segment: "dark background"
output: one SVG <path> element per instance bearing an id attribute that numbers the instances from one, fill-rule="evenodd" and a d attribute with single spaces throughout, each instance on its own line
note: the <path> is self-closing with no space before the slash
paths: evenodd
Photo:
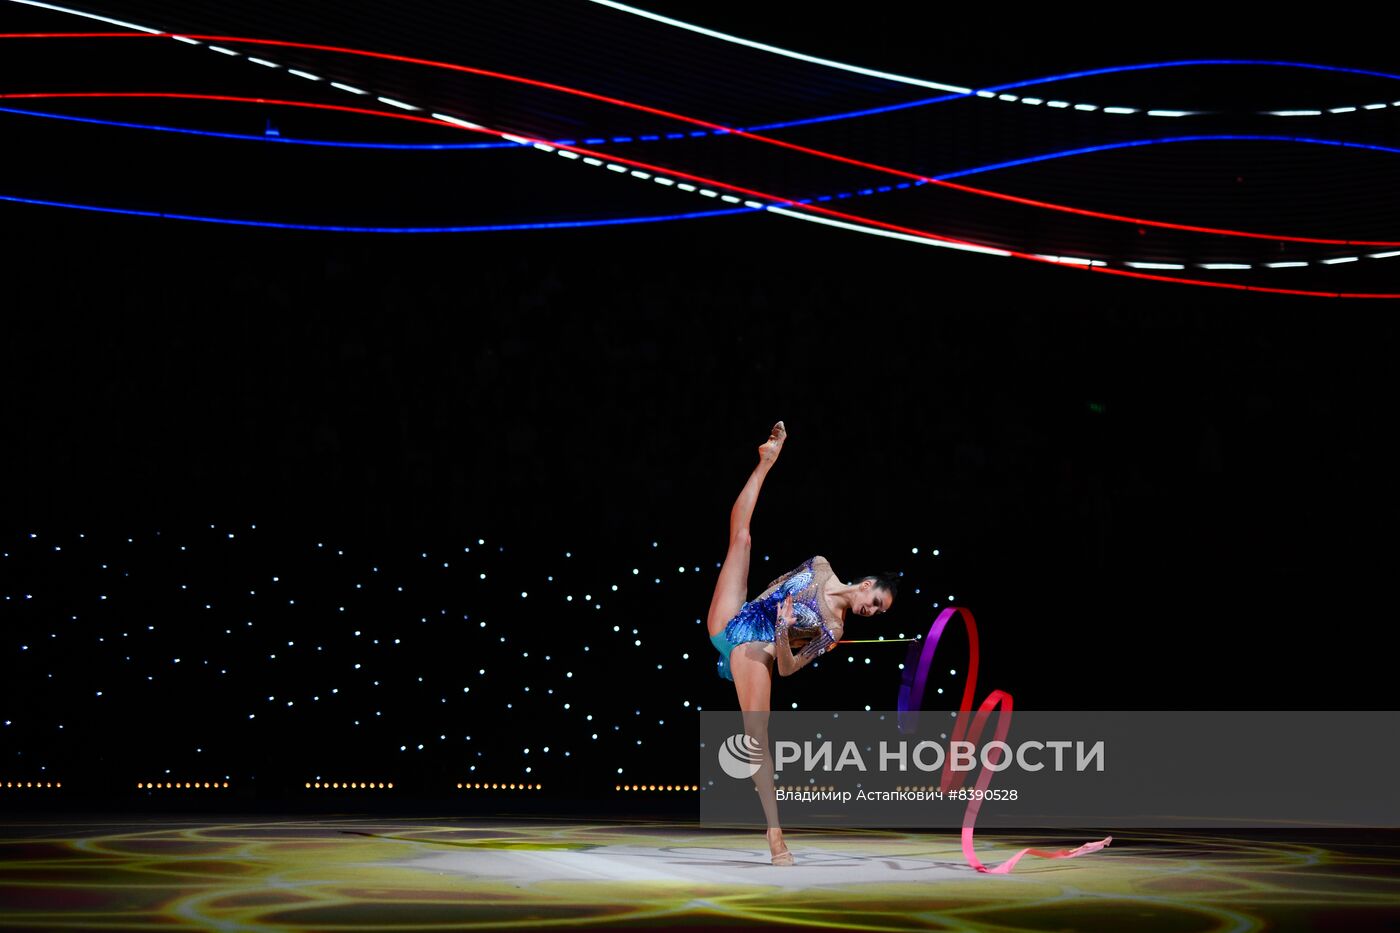
<path id="1" fill-rule="evenodd" d="M 941 251 L 761 217 L 732 217 L 621 228 L 423 236 L 284 232 L 1 204 L 5 717 L 26 723 L 8 738 L 9 768 L 84 762 L 94 745 L 132 765 L 190 763 L 187 745 L 216 748 L 222 770 L 286 758 L 266 749 L 311 728 L 285 712 L 259 732 L 227 724 L 276 676 L 253 666 L 260 649 L 222 647 L 224 625 L 252 611 L 228 607 L 246 577 L 293 568 L 304 600 L 321 608 L 257 617 L 307 641 L 344 634 L 330 592 L 360 577 L 315 555 L 317 542 L 409 576 L 420 552 L 492 554 L 486 591 L 475 566 L 422 578 L 411 610 L 395 608 L 387 588 L 355 609 L 387 639 L 420 622 L 430 606 L 592 665 L 591 702 L 636 735 L 633 707 L 673 708 L 680 693 L 709 708 L 735 708 L 730 684 L 714 677 L 712 652 L 693 618 L 705 614 L 731 503 L 753 464 L 755 447 L 780 417 L 791 433 L 754 516 L 754 590 L 814 553 L 826 554 L 844 580 L 885 569 L 904 569 L 905 588 L 889 618 L 848 627 L 891 635 L 925 630 L 950 593 L 983 628 L 980 697 L 997 687 L 1038 709 L 1388 708 L 1395 475 L 1392 363 L 1397 348 L 1393 303 L 1280 297 L 1127 280 Z M 1153 29 L 1116 27 L 1106 12 L 1082 27 L 1057 16 L 863 10 L 859 18 L 795 6 L 762 14 L 666 6 L 682 17 L 809 52 L 947 80 L 997 82 L 1111 63 L 1201 56 L 1273 57 L 1400 71 L 1388 44 L 1357 24 L 1272 25 L 1164 10 Z M 292 176 L 260 173 L 259 157 L 205 143 L 114 143 L 84 127 L 17 133 L 10 195 L 108 203 L 163 181 L 160 209 L 178 210 L 181 192 L 210 213 L 284 217 Z M 538 42 L 569 45 L 569 24 L 489 7 L 107 5 L 138 23 L 284 36 L 467 60 L 474 49 L 496 49 L 520 73 L 582 66 L 539 52 Z M 438 711 L 435 697 L 386 686 L 382 702 L 403 723 L 475 721 L 478 738 L 506 721 L 495 719 L 497 699 L 523 684 L 559 685 L 555 674 L 505 657 L 471 624 L 415 628 L 412 660 L 384 661 L 405 684 L 424 669 L 449 679 L 491 656 L 496 694 Z M 210 682 L 173 680 L 158 695 L 140 692 L 166 650 L 155 641 L 124 668 L 97 647 L 125 624 L 157 620 L 215 666 L 245 655 L 238 686 L 210 693 L 206 709 L 189 703 Z M 894 654 L 878 659 L 885 673 L 814 670 L 775 685 L 774 705 L 891 707 Z M 626 588 L 594 616 L 515 599 L 546 573 L 572 574 L 580 589 L 641 564 L 691 573 L 653 591 Z M 322 202 L 293 201 L 286 211 L 391 218 L 422 180 L 377 190 L 363 161 L 319 163 L 335 176 Z M 97 563 L 140 569 L 128 603 L 66 619 L 103 586 Z M 371 742 L 340 719 L 318 726 L 325 751 L 397 746 L 401 727 L 384 726 Z M 204 592 L 226 595 L 215 625 L 173 598 L 175 584 L 198 574 Z M 518 205 L 509 187 L 476 181 L 462 207 L 507 215 Z M 599 649 L 612 625 L 647 626 L 648 650 Z M 1391 203 L 1394 174 L 1331 179 Z M 687 767 L 692 732 L 678 711 L 660 734 Z M 691 654 L 679 673 L 651 671 L 653 644 Z M 1228 93 L 1267 98 L 1276 77 L 1241 76 Z M 150 745 L 113 740 L 113 725 L 146 721 Z M 237 552 L 211 552 L 226 530 L 258 525 Z M 1347 229 L 1348 211 L 1300 218 L 1309 229 Z M 90 687 L 104 677 L 122 706 L 93 707 Z M 177 561 L 175 540 L 200 545 L 198 571 Z M 551 15 L 586 17 L 597 32 L 601 14 L 554 3 Z M 590 726 L 552 720 L 562 745 Z M 460 774 L 460 759 L 438 753 L 433 773 Z M 627 70 L 596 72 L 598 85 L 627 85 Z M 1328 100 L 1331 86 L 1293 84 Z M 168 123 L 200 110 L 159 110 Z M 50 627 L 69 625 L 64 638 L 43 642 Z"/>

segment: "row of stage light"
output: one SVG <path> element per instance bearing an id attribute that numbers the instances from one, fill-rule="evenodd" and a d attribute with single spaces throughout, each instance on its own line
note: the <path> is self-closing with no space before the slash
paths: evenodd
<path id="1" fill-rule="evenodd" d="M 230 788 L 230 782 L 166 781 L 162 782 L 137 782 L 137 790 L 221 790 Z M 365 790 L 394 789 L 394 782 L 305 782 L 304 788 L 310 790 Z M 457 790 L 541 790 L 543 785 L 538 783 L 500 782 L 482 782 L 460 783 L 455 784 Z M 614 790 L 623 792 L 644 791 L 690 792 L 701 790 L 698 785 L 615 784 Z M 0 789 L 62 789 L 62 783 L 53 781 L 7 781 L 0 785 Z"/>

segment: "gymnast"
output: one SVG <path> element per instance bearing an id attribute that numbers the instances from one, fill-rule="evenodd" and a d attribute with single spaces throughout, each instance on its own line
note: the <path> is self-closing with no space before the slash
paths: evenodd
<path id="1" fill-rule="evenodd" d="M 735 684 L 747 734 L 762 747 L 762 763 L 754 778 L 767 823 L 767 837 L 773 865 L 793 865 L 794 859 L 783 840 L 777 812 L 772 763 L 767 734 L 773 665 L 781 676 L 788 676 L 833 649 L 841 639 L 848 615 L 873 616 L 889 611 L 897 589 L 898 575 L 894 573 L 866 576 L 852 584 L 842 583 L 823 556 L 814 557 L 770 583 L 769 587 L 751 602 L 746 600 L 751 544 L 750 521 L 763 480 L 776 461 L 787 435 L 783 422 L 775 423 L 769 439 L 758 447 L 759 460 L 731 510 L 728 548 L 706 618 L 709 637 L 721 656 L 717 664 L 719 675 Z"/>

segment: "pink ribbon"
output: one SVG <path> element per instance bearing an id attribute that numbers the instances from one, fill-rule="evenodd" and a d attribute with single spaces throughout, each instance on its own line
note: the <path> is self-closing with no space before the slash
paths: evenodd
<path id="1" fill-rule="evenodd" d="M 1009 731 L 1013 707 L 1012 695 L 1000 690 L 992 690 L 979 706 L 970 723 L 966 713 L 971 712 L 979 663 L 979 639 L 975 620 L 969 611 L 961 607 L 948 606 L 937 617 L 921 647 L 916 643 L 911 648 L 901 681 L 897 704 L 899 730 L 907 735 L 916 728 L 930 668 L 939 640 L 955 613 L 963 619 L 969 639 L 969 653 L 966 682 L 950 743 L 965 740 L 976 746 L 990 712 L 998 707 L 1002 709 L 993 741 L 1003 741 Z M 1070 849 L 1044 850 L 1031 847 L 1022 849 L 999 865 L 988 867 L 977 858 L 974 851 L 974 824 L 984 796 L 979 792 L 969 801 L 963 817 L 961 836 L 962 850 L 967 863 L 981 873 L 1006 874 L 1027 854 L 1042 858 L 1070 858 L 1097 851 L 1111 844 L 1111 836 Z M 947 756 L 940 783 L 941 792 L 961 788 L 967 772 L 952 770 L 952 756 Z M 980 771 L 976 784 L 976 791 L 985 791 L 995 772 L 984 767 Z M 999 764 L 1002 748 L 998 745 L 988 751 L 989 764 Z"/>

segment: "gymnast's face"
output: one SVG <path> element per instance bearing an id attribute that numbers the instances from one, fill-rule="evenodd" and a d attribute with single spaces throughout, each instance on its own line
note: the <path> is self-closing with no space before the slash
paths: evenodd
<path id="1" fill-rule="evenodd" d="M 872 616 L 879 615 L 887 611 L 891 607 L 893 596 L 886 590 L 876 586 L 874 581 L 866 580 L 861 582 L 852 600 L 852 612 L 861 616 Z"/>

